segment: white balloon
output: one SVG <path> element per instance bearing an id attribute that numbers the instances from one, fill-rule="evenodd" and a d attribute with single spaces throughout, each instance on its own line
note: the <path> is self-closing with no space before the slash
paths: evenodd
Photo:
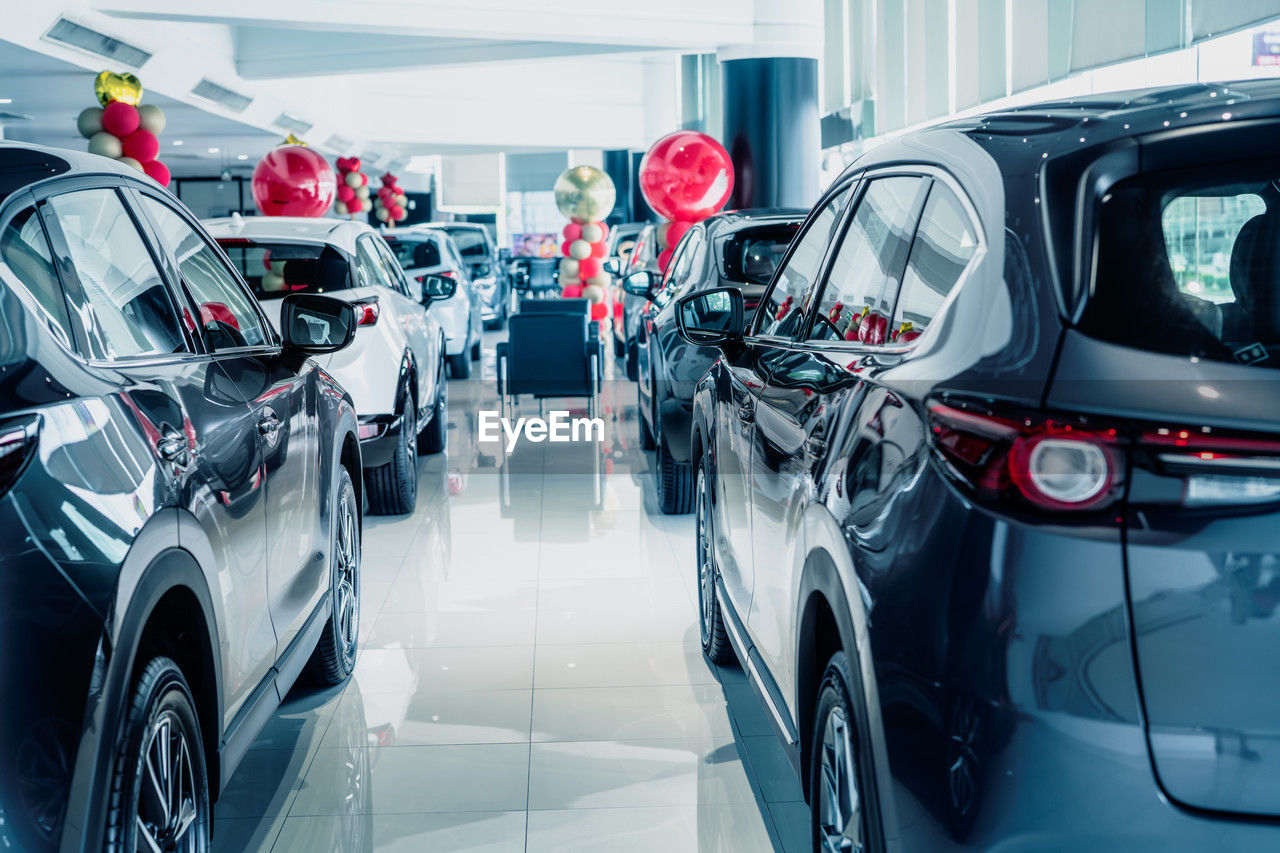
<path id="1" fill-rule="evenodd" d="M 590 300 L 593 304 L 603 302 L 605 298 L 605 292 L 603 288 L 596 284 L 592 283 L 594 279 L 584 287 L 582 292 L 584 297 Z"/>
<path id="2" fill-rule="evenodd" d="M 90 138 L 99 132 L 103 131 L 102 121 L 103 109 L 96 107 L 89 107 L 82 111 L 77 118 L 77 128 L 81 135 L 86 138 Z"/>
<path id="3" fill-rule="evenodd" d="M 274 272 L 268 272 L 262 277 L 261 286 L 264 291 L 278 291 L 284 289 L 285 283 L 283 276 Z"/>
<path id="4" fill-rule="evenodd" d="M 379 207 L 376 211 L 375 215 L 378 220 L 386 223 L 390 217 L 389 211 L 385 208 Z"/>
<path id="5" fill-rule="evenodd" d="M 367 186 L 362 186 L 355 188 L 355 194 L 359 199 L 364 200 L 370 198 L 370 193 Z"/>
<path id="6" fill-rule="evenodd" d="M 120 157 L 123 153 L 120 139 L 109 132 L 100 131 L 90 136 L 87 149 L 91 153 L 115 159 Z"/>
<path id="7" fill-rule="evenodd" d="M 165 130 L 167 120 L 162 108 L 153 104 L 142 104 L 137 107 L 141 127 L 158 136 Z"/>
<path id="8" fill-rule="evenodd" d="M 354 189 L 361 187 L 361 173 L 357 172 L 350 172 L 345 175 L 344 182 L 345 180 L 346 185 Z"/>
<path id="9" fill-rule="evenodd" d="M 583 239 L 576 239 L 570 243 L 569 250 L 569 256 L 574 259 L 579 260 L 588 258 L 591 254 L 591 246 L 589 242 Z"/>
<path id="10" fill-rule="evenodd" d="M 394 200 L 397 205 L 403 208 L 407 207 L 407 196 L 403 194 L 398 194 L 394 196 Z"/>
<path id="11" fill-rule="evenodd" d="M 577 260 L 570 258 L 563 258 L 560 263 L 560 274 L 562 279 L 566 279 L 577 278 L 579 273 L 579 264 Z"/>
<path id="12" fill-rule="evenodd" d="M 593 223 L 589 223 L 582 226 L 581 233 L 583 239 L 590 243 L 598 243 L 603 239 L 604 235 L 603 229 L 597 224 Z"/>
<path id="13" fill-rule="evenodd" d="M 134 168 L 139 171 L 144 171 L 141 162 L 134 158 L 125 156 L 117 157 L 117 161 L 123 164 Z"/>
<path id="14" fill-rule="evenodd" d="M 345 203 L 341 201 L 337 201 L 335 204 L 335 212 L 341 215 L 345 215 L 349 213 L 348 207 Z"/>
<path id="15" fill-rule="evenodd" d="M 271 272 L 279 276 L 283 276 L 284 271 L 287 261 L 271 261 Z"/>
<path id="16" fill-rule="evenodd" d="M 601 288 L 602 291 L 612 283 L 611 277 L 606 273 L 602 273 L 587 280 L 587 284 Z"/>

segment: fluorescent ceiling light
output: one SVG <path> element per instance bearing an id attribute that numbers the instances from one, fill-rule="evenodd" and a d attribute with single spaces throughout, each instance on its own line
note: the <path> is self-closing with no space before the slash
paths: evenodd
<path id="1" fill-rule="evenodd" d="M 313 124 L 309 123 L 287 113 L 281 113 L 279 117 L 274 121 L 275 125 L 290 131 L 297 135 L 301 135 L 306 133 L 312 129 Z"/>
<path id="2" fill-rule="evenodd" d="M 243 112 L 252 102 L 252 98 L 212 82 L 208 78 L 204 78 L 191 90 L 192 94 L 205 100 L 222 105 L 236 112 Z"/>
<path id="3" fill-rule="evenodd" d="M 247 154 L 240 154 L 238 155 L 237 156 L 237 160 L 241 160 L 241 161 L 249 159 Z"/>
<path id="4" fill-rule="evenodd" d="M 207 150 L 209 154 L 215 154 L 219 153 L 220 149 L 217 147 L 211 147 Z"/>
<path id="5" fill-rule="evenodd" d="M 151 58 L 152 54 L 142 49 L 97 31 L 73 22 L 64 17 L 59 17 L 44 35 L 45 39 L 82 50 L 133 68 L 140 68 Z"/>
<path id="6" fill-rule="evenodd" d="M 180 146 L 184 144 L 183 140 L 179 139 L 175 139 L 172 141 L 172 145 L 176 146 Z"/>

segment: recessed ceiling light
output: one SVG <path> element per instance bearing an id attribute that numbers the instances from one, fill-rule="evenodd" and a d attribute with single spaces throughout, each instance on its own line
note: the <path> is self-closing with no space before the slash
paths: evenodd
<path id="1" fill-rule="evenodd" d="M 0 104 L 10 104 L 13 102 L 12 98 L 0 98 Z"/>
<path id="2" fill-rule="evenodd" d="M 182 139 L 176 139 L 172 141 L 172 145 L 176 146 L 180 146 L 184 144 Z"/>
<path id="3" fill-rule="evenodd" d="M 217 147 L 212 147 L 208 149 L 208 153 L 211 154 L 215 154 L 219 153 L 220 149 Z"/>
<path id="4" fill-rule="evenodd" d="M 246 154 L 241 154 L 237 155 L 237 160 L 246 160 L 248 159 L 248 155 Z"/>

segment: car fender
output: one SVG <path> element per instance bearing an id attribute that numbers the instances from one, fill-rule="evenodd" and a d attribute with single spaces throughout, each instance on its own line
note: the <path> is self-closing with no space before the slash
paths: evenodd
<path id="1" fill-rule="evenodd" d="M 205 631 L 215 661 L 211 672 L 205 674 L 207 689 L 211 690 L 218 731 L 203 731 L 211 780 L 219 779 L 217 745 L 221 738 L 223 698 L 220 659 L 225 625 L 219 597 L 212 595 L 202 565 L 214 565 L 206 540 L 204 549 L 209 555 L 202 564 L 197 555 L 204 534 L 197 520 L 181 509 L 167 508 L 156 513 L 141 529 L 123 563 L 94 668 L 95 692 L 89 697 L 82 736 L 76 757 L 61 850 L 98 849 L 102 846 L 111 769 L 141 634 L 161 597 L 175 588 L 186 588 L 197 598 L 205 623 L 197 628 Z M 183 547 L 184 534 L 197 553 Z"/>
<path id="2" fill-rule="evenodd" d="M 896 837 L 897 819 L 892 796 L 893 786 L 889 766 L 874 664 L 870 643 L 868 610 L 871 603 L 869 593 L 861 583 L 855 571 L 847 543 L 830 511 L 824 505 L 809 503 L 800 522 L 802 529 L 797 541 L 803 543 L 805 557 L 802 570 L 793 580 L 793 597 L 796 607 L 790 633 L 791 647 L 796 650 L 795 681 L 790 687 L 797 718 L 813 704 L 798 689 L 804 682 L 798 635 L 810 596 L 816 592 L 824 595 L 834 615 L 847 658 L 858 667 L 870 735 L 880 814 L 887 840 Z M 806 735 L 812 720 L 799 719 L 797 729 Z M 825 666 L 826 661 L 814 661 L 815 666 Z M 805 754 L 800 767 L 807 767 Z"/>

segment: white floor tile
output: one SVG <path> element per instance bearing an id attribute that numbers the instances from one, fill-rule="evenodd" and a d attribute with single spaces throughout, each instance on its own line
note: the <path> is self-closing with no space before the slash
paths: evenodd
<path id="1" fill-rule="evenodd" d="M 703 659 L 696 637 L 692 642 L 573 645 L 548 645 L 537 647 L 534 688 L 569 687 L 605 687 L 715 683 L 715 678 Z"/>

